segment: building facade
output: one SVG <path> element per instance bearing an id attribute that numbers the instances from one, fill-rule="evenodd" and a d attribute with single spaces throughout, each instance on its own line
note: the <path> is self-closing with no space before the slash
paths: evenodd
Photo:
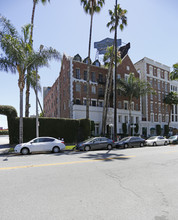
<path id="1" fill-rule="evenodd" d="M 164 97 L 172 90 L 177 91 L 178 86 L 176 81 L 171 81 L 169 77 L 170 71 L 170 67 L 169 67 L 146 57 L 134 64 L 136 69 L 140 74 L 141 78 L 142 79 L 150 83 L 153 89 L 155 90 L 155 94 L 148 94 L 142 98 L 141 103 L 142 101 L 142 121 L 141 125 L 142 135 L 144 132 L 147 136 L 151 135 L 151 136 L 156 134 L 156 126 L 157 124 L 161 125 L 162 133 L 163 135 L 164 133 L 164 125 L 167 125 L 169 120 L 169 106 L 164 103 Z M 178 105 L 172 107 L 172 115 L 171 120 L 170 127 L 178 128 L 178 120 L 177 115 Z"/>
<path id="2" fill-rule="evenodd" d="M 78 54 L 74 57 L 67 57 L 65 54 L 63 57 L 60 74 L 58 78 L 54 84 L 48 92 L 44 97 L 44 111 L 46 117 L 52 117 L 69 118 L 78 119 L 86 117 L 86 107 L 87 77 L 87 58 L 83 60 Z M 101 65 L 97 59 L 90 67 L 90 103 L 89 114 L 90 120 L 93 120 L 95 124 L 95 135 L 101 134 L 102 124 L 103 104 L 104 98 L 106 79 L 108 69 Z M 117 97 L 117 133 L 122 133 L 122 124 L 124 123 L 128 124 L 129 120 L 128 99 L 118 94 Z M 123 59 L 122 63 L 118 65 L 117 72 L 117 78 L 124 78 L 126 79 L 131 71 L 136 77 L 140 77 L 128 55 L 126 55 Z M 137 100 L 135 99 L 132 104 L 132 115 L 131 122 L 136 123 L 140 126 L 141 121 L 142 117 L 140 99 Z M 107 120 L 106 124 L 109 125 L 114 124 L 113 91 L 110 97 L 110 101 L 108 109 Z"/>

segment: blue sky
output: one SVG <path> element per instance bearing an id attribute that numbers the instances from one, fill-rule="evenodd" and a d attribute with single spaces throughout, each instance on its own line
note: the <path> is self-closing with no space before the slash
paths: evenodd
<path id="1" fill-rule="evenodd" d="M 178 62 L 178 0 L 123 0 L 118 1 L 122 8 L 127 10 L 128 25 L 122 32 L 118 29 L 118 37 L 125 43 L 131 42 L 131 47 L 129 54 L 133 64 L 144 57 L 148 57 L 171 67 L 174 63 Z M 41 43 L 45 46 L 51 46 L 56 49 L 62 54 L 64 53 L 70 56 L 73 56 L 78 53 L 84 58 L 87 57 L 88 51 L 89 26 L 90 22 L 90 16 L 85 14 L 79 0 L 51 0 L 51 3 L 47 3 L 44 7 L 40 2 L 37 6 L 35 14 L 34 41 L 34 46 L 37 51 Z M 8 18 L 20 33 L 22 25 L 30 23 L 32 10 L 33 0 L 0 0 L 0 14 Z M 19 114 L 19 101 L 18 74 L 13 74 L 0 71 L 0 104 L 5 105 L 13 105 Z M 115 0 L 105 0 L 105 5 L 99 14 L 94 15 L 92 40 L 91 57 L 93 61 L 95 59 L 96 51 L 93 46 L 94 42 L 99 41 L 107 37 L 113 38 L 114 33 L 110 33 L 106 25 L 109 20 L 108 10 L 114 8 Z M 60 69 L 60 62 L 52 61 L 49 68 L 39 69 L 41 86 L 51 86 L 59 75 Z M 30 105 L 31 103 L 30 115 L 35 114 L 35 99 L 34 92 L 31 90 Z M 0 127 L 7 127 L 7 122 L 6 117 L 0 115 Z M 39 97 L 42 102 L 42 92 Z"/>

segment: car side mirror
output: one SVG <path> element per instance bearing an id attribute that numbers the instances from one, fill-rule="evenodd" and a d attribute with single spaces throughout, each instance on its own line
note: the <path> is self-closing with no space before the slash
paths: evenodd
<path id="1" fill-rule="evenodd" d="M 30 144 L 34 143 L 32 142 L 31 140 Z"/>

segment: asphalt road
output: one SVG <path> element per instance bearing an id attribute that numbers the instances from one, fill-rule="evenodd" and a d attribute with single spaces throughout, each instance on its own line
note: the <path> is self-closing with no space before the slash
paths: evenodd
<path id="1" fill-rule="evenodd" d="M 0 213 L 1 219 L 6 220 L 16 219 L 21 220 L 41 219 L 78 220 L 164 220 L 178 220 L 178 146 L 163 146 L 161 147 L 149 147 L 130 149 L 106 151 L 80 152 L 64 152 L 57 154 L 34 154 L 25 156 L 19 155 L 0 156 Z"/>

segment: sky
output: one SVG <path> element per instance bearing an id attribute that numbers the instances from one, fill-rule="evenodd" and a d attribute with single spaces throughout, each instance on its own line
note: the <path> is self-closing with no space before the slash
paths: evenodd
<path id="1" fill-rule="evenodd" d="M 178 0 L 118 0 L 118 4 L 120 4 L 121 8 L 127 10 L 127 25 L 122 32 L 118 28 L 118 38 L 122 39 L 123 43 L 131 42 L 131 47 L 128 53 L 133 63 L 135 63 L 144 57 L 147 57 L 166 65 L 172 68 L 172 65 L 178 62 Z M 44 6 L 40 1 L 36 8 L 35 14 L 33 40 L 34 49 L 38 50 L 41 44 L 47 47 L 52 47 L 59 51 L 62 55 L 75 56 L 78 52 L 83 59 L 87 57 L 89 36 L 90 16 L 84 12 L 83 8 L 79 0 L 52 0 Z M 21 27 L 29 23 L 31 19 L 33 0 L 0 0 L 0 14 L 8 18 L 18 31 L 21 34 Z M 95 61 L 96 51 L 94 48 L 94 42 L 102 40 L 108 37 L 113 38 L 115 34 L 110 32 L 106 25 L 110 19 L 108 9 L 114 10 L 115 0 L 105 0 L 105 4 L 100 13 L 94 15 L 92 36 L 91 57 L 92 61 Z M 20 94 L 18 86 L 18 74 L 7 73 L 0 70 L 0 105 L 10 105 L 16 108 L 19 116 L 19 100 Z M 39 69 L 41 87 L 52 86 L 59 75 L 61 62 L 57 61 L 50 61 L 50 67 Z M 31 89 L 30 98 L 30 115 L 35 115 L 36 111 L 36 104 L 34 92 Z M 7 128 L 7 117 L 0 115 L 0 127 Z M 39 99 L 43 104 L 43 94 L 39 92 Z M 24 100 L 24 110 L 25 108 L 25 98 Z M 24 99 L 25 97 L 25 89 L 24 91 Z M 0 54 L 2 54 L 1 49 Z"/>

